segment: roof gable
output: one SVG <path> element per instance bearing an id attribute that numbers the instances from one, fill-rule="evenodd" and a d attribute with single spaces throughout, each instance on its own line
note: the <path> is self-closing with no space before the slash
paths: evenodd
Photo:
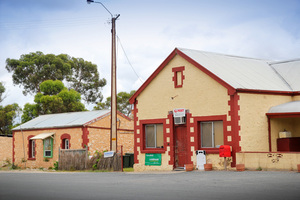
<path id="1" fill-rule="evenodd" d="M 267 60 L 258 59 L 227 55 L 181 48 L 175 48 L 173 51 L 153 73 L 136 92 L 130 99 L 129 102 L 133 104 L 136 98 L 170 61 L 175 55 L 179 55 L 211 77 L 226 88 L 228 89 L 228 93 L 231 94 L 237 90 L 252 91 L 269 91 L 270 93 L 285 92 L 290 93 L 294 91 L 300 91 L 300 79 L 296 77 L 300 72 L 300 60 L 294 61 L 293 64 L 289 63 L 290 71 L 287 72 L 285 67 L 281 64 L 276 63 L 270 64 L 271 62 Z M 293 77 L 289 81 L 285 81 L 292 73 Z"/>

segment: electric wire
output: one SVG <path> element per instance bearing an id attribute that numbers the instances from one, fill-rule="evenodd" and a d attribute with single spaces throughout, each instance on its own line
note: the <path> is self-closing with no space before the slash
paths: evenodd
<path id="1" fill-rule="evenodd" d="M 144 82 L 140 77 L 134 68 L 129 59 L 126 53 L 119 37 L 117 36 L 118 43 L 119 43 L 122 50 L 127 60 L 127 61 L 131 67 L 138 79 L 141 83 L 145 83 Z"/>

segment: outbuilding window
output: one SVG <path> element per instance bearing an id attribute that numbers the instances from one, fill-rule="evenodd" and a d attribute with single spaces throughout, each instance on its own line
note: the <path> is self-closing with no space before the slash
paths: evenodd
<path id="1" fill-rule="evenodd" d="M 28 136 L 28 159 L 31 160 L 35 160 L 35 153 L 36 155 L 35 149 L 35 145 L 36 147 L 35 142 L 35 140 L 30 139 L 34 136 L 33 135 L 29 135 L 31 136 Z"/>
<path id="2" fill-rule="evenodd" d="M 69 139 L 65 139 L 63 140 L 64 148 L 65 149 L 69 149 Z"/>
<path id="3" fill-rule="evenodd" d="M 219 146 L 224 144 L 223 127 L 223 121 L 208 121 L 206 122 L 202 122 L 200 123 L 201 129 L 201 147 L 204 148 L 219 148 Z"/>
<path id="4" fill-rule="evenodd" d="M 29 148 L 30 154 L 29 153 L 30 157 L 31 158 L 35 158 L 35 140 L 29 140 L 30 144 L 29 142 L 30 150 Z"/>
<path id="5" fill-rule="evenodd" d="M 70 149 L 71 145 L 70 142 L 71 136 L 69 134 L 65 133 L 66 134 L 61 135 L 61 149 Z"/>
<path id="6" fill-rule="evenodd" d="M 163 124 L 147 124 L 149 125 L 145 125 L 145 129 L 146 143 L 146 148 L 163 148 Z"/>
<path id="7" fill-rule="evenodd" d="M 49 137 L 45 139 L 44 140 L 44 157 L 47 157 L 52 158 L 53 154 L 53 139 Z"/>

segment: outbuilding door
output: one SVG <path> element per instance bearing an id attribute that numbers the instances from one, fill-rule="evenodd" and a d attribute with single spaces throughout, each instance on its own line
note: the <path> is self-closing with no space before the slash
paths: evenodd
<path id="1" fill-rule="evenodd" d="M 184 167 L 184 166 L 187 162 L 186 163 L 187 153 L 187 149 L 186 144 L 187 140 L 186 133 L 186 127 L 184 126 L 177 126 L 174 128 L 175 140 L 175 167 Z"/>

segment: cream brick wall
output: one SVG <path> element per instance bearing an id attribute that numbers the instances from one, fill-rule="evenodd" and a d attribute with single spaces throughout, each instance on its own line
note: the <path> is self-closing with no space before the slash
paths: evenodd
<path id="1" fill-rule="evenodd" d="M 175 108 L 184 108 L 189 109 L 193 116 L 221 115 L 228 114 L 229 107 L 228 102 L 230 98 L 227 93 L 227 89 L 222 86 L 217 82 L 197 68 L 179 56 L 175 56 L 169 63 L 152 81 L 137 98 L 138 102 L 137 106 L 138 110 L 137 116 L 139 120 L 144 119 L 149 119 L 166 118 L 168 111 L 171 111 Z M 174 83 L 172 80 L 173 75 L 172 68 L 180 66 L 185 66 L 183 73 L 185 77 L 182 88 L 174 88 Z M 176 97 L 172 100 L 170 97 Z"/>
<path id="2" fill-rule="evenodd" d="M 275 106 L 292 101 L 292 98 L 289 96 L 272 95 L 260 94 L 252 94 L 240 93 L 240 98 L 239 102 L 240 108 L 239 114 L 240 118 L 239 124 L 241 128 L 239 133 L 241 137 L 240 145 L 241 147 L 241 151 L 269 151 L 268 134 L 268 119 L 266 114 L 271 107 Z M 272 147 L 274 142 L 272 141 Z"/>
<path id="3" fill-rule="evenodd" d="M 190 113 L 194 116 L 228 115 L 230 108 L 228 104 L 230 97 L 226 88 L 197 68 L 179 56 L 175 56 L 141 93 L 137 98 L 138 102 L 137 106 L 138 112 L 137 114 L 138 120 L 153 119 L 162 119 L 167 118 L 168 112 L 176 108 L 182 108 L 189 109 Z M 141 152 L 138 146 L 138 157 L 139 163 L 134 166 L 135 171 L 152 170 L 172 170 L 173 166 L 169 164 L 170 157 L 169 152 L 170 150 L 162 154 L 162 166 L 145 166 L 145 154 Z M 171 68 L 184 66 L 185 70 L 183 71 L 184 79 L 182 88 L 174 88 L 174 83 L 172 79 L 174 75 Z M 191 159 L 196 165 L 196 156 L 194 152 Z M 135 124 L 140 125 L 139 120 Z M 197 147 L 194 147 L 193 153 Z M 171 97 L 174 97 L 172 101 Z"/>
<path id="4" fill-rule="evenodd" d="M 264 170 L 292 170 L 297 171 L 297 164 L 300 164 L 300 154 L 291 152 L 289 153 L 269 153 L 265 152 L 259 153 L 248 153 L 244 152 L 246 153 L 237 153 L 237 164 L 245 164 L 245 168 L 249 169 L 250 170 L 255 170 L 259 168 L 259 167 L 263 169 Z"/>
<path id="5" fill-rule="evenodd" d="M 4 162 L 5 164 L 7 160 L 8 161 L 12 163 L 12 142 L 13 138 L 11 137 L 4 137 L 0 136 L 0 168 Z"/>

